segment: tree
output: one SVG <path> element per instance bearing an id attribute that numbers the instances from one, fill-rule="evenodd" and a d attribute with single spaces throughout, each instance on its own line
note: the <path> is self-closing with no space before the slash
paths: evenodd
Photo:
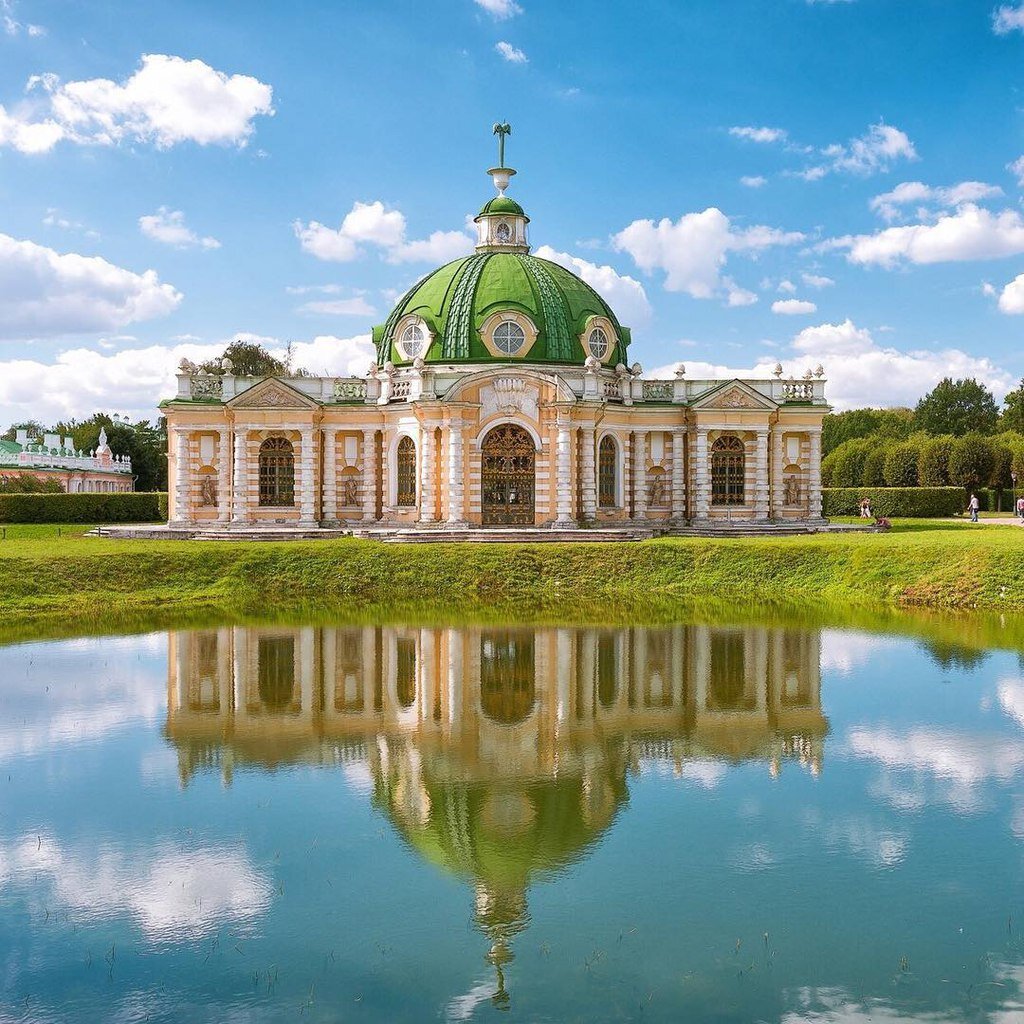
<path id="1" fill-rule="evenodd" d="M 915 442 L 910 440 L 894 444 L 890 447 L 883 466 L 883 475 L 886 485 L 892 487 L 914 487 L 918 485 L 918 462 L 922 446 Z"/>
<path id="2" fill-rule="evenodd" d="M 826 456 L 846 441 L 858 438 L 877 437 L 904 439 L 910 434 L 913 424 L 913 414 L 910 409 L 898 408 L 886 409 L 860 408 L 826 416 L 823 423 L 822 440 L 822 452 Z"/>
<path id="3" fill-rule="evenodd" d="M 990 479 L 995 460 L 992 446 L 987 438 L 977 433 L 971 433 L 954 440 L 949 463 L 949 476 L 952 484 L 969 489 L 977 489 Z"/>
<path id="4" fill-rule="evenodd" d="M 236 340 L 227 346 L 221 357 L 203 362 L 199 368 L 211 373 L 222 373 L 221 360 L 229 359 L 232 365 L 232 373 L 237 376 L 253 377 L 290 376 L 306 377 L 311 375 L 308 370 L 293 367 L 294 353 L 292 343 L 288 344 L 284 361 L 277 358 L 259 343 Z"/>
<path id="5" fill-rule="evenodd" d="M 984 385 L 973 379 L 962 379 L 954 382 L 951 378 L 945 378 L 930 392 L 919 401 L 914 412 L 915 426 L 931 435 L 950 434 L 961 436 L 973 432 L 989 435 L 995 431 L 999 416 L 998 407 L 992 394 Z"/>
<path id="6" fill-rule="evenodd" d="M 870 443 L 864 439 L 858 438 L 843 442 L 828 458 L 830 465 L 830 487 L 855 487 L 859 485 L 862 477 L 864 460 L 870 448 Z"/>
<path id="7" fill-rule="evenodd" d="M 126 420 L 117 420 L 105 413 L 97 413 L 83 422 L 73 420 L 57 424 L 53 432 L 71 436 L 76 450 L 91 452 L 97 447 L 101 428 L 105 428 L 109 446 L 116 455 L 127 455 L 131 458 L 135 489 L 140 491 L 167 490 L 167 448 L 166 421 L 161 417 L 155 425 L 146 420 L 130 423 Z"/>
<path id="8" fill-rule="evenodd" d="M 1000 425 L 1003 430 L 1010 430 L 1024 433 L 1024 379 L 1022 379 L 1018 388 L 1007 393 L 1004 400 L 1004 408 L 1000 418 Z"/>
<path id="9" fill-rule="evenodd" d="M 885 487 L 884 467 L 891 444 L 883 441 L 874 441 L 873 446 L 865 458 L 863 466 L 861 484 L 866 487 Z"/>
<path id="10" fill-rule="evenodd" d="M 30 438 L 41 438 L 45 431 L 45 429 L 40 421 L 30 420 L 12 424 L 9 428 L 0 438 L 7 441 L 15 441 L 18 430 L 23 429 L 27 430 Z"/>
<path id="11" fill-rule="evenodd" d="M 26 472 L 0 479 L 0 494 L 27 493 L 64 493 L 64 487 L 59 480 L 39 476 Z"/>
<path id="12" fill-rule="evenodd" d="M 918 481 L 920 486 L 946 486 L 950 485 L 949 472 L 949 461 L 952 450 L 954 439 L 952 435 L 943 435 L 936 437 L 929 438 L 922 443 L 918 463 Z"/>

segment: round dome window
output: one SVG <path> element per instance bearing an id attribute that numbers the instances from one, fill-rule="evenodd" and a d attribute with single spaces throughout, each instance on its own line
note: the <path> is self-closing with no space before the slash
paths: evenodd
<path id="1" fill-rule="evenodd" d="M 604 360 L 608 353 L 609 349 L 609 343 L 608 338 L 605 332 L 602 328 L 598 327 L 592 330 L 589 335 L 587 344 L 590 355 L 599 360 Z"/>
<path id="2" fill-rule="evenodd" d="M 427 333 L 425 327 L 419 323 L 411 323 L 403 330 L 399 340 L 399 344 L 404 355 L 408 359 L 413 359 L 422 354 L 425 347 Z"/>
<path id="3" fill-rule="evenodd" d="M 507 355 L 516 355 L 522 348 L 526 340 L 525 332 L 519 324 L 513 321 L 504 321 L 495 328 L 493 335 L 493 343 L 498 350 Z"/>

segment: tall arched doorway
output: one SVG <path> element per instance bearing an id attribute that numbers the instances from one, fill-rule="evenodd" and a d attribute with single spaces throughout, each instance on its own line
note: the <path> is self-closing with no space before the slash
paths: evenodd
<path id="1" fill-rule="evenodd" d="M 535 466 L 536 452 L 533 439 L 525 429 L 514 424 L 502 424 L 489 431 L 481 445 L 482 525 L 535 525 Z"/>

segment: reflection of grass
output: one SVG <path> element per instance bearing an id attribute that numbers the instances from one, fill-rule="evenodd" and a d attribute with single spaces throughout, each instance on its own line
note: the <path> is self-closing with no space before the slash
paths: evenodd
<path id="1" fill-rule="evenodd" d="M 82 527 L 27 526 L 9 526 L 0 547 L 0 598 L 8 629 L 29 619 L 98 624 L 170 608 L 185 616 L 216 617 L 216 609 L 241 607 L 261 611 L 313 601 L 336 606 L 388 609 L 405 604 L 451 616 L 513 616 L 515 620 L 588 618 L 640 621 L 648 613 L 663 622 L 679 604 L 717 598 L 734 610 L 748 604 L 796 602 L 804 606 L 876 609 L 896 606 L 1013 609 L 1024 605 L 1024 536 L 1016 526 L 977 527 L 953 521 L 904 521 L 889 533 L 719 540 L 672 538 L 637 544 L 466 545 L 390 545 L 354 540 L 275 543 L 230 542 L 120 541 L 82 537 Z"/>

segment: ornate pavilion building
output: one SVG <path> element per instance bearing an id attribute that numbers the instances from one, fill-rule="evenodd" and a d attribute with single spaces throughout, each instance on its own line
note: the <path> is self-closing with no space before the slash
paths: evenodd
<path id="1" fill-rule="evenodd" d="M 821 524 L 821 421 L 827 412 L 822 369 L 785 380 L 778 365 L 773 379 L 691 379 L 681 367 L 671 380 L 646 380 L 640 365 L 629 361 L 630 331 L 595 290 L 564 267 L 530 254 L 527 213 L 505 191 L 515 170 L 502 166 L 489 170 L 498 192 L 478 213 L 476 252 L 432 271 L 407 293 L 373 334 L 377 357 L 364 377 L 247 378 L 233 375 L 229 363 L 211 375 L 183 362 L 176 396 L 161 405 L 169 423 L 170 526 L 195 531 L 297 528 L 456 530 L 483 527 L 607 527 L 655 530 L 691 527 Z"/>

